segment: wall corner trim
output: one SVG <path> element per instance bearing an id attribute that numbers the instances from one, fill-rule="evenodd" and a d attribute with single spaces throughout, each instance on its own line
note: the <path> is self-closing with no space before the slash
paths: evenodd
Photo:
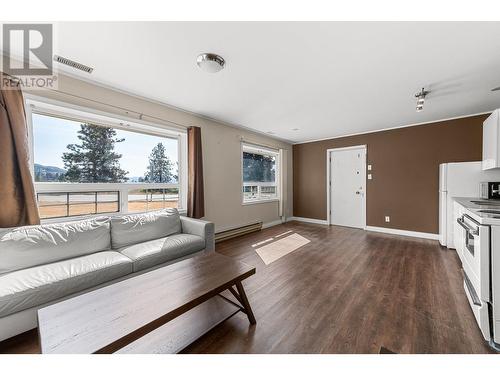
<path id="1" fill-rule="evenodd" d="M 405 236 L 421 238 L 435 240 L 439 240 L 439 234 L 420 232 L 403 230 L 390 228 L 370 226 L 367 226 L 365 230 L 369 231 L 390 234 Z"/>
<path id="2" fill-rule="evenodd" d="M 327 220 L 315 219 L 311 218 L 299 217 L 292 216 L 292 217 L 287 218 L 287 222 L 290 221 L 296 221 L 309 223 L 316 224 L 324 225 L 328 225 L 328 221 Z"/>

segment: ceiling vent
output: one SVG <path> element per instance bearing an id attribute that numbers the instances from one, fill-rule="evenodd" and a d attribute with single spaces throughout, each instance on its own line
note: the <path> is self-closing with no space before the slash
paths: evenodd
<path id="1" fill-rule="evenodd" d="M 69 59 L 67 58 L 62 57 L 58 55 L 54 55 L 54 61 L 71 67 L 85 72 L 90 74 L 93 70 L 93 68 Z"/>

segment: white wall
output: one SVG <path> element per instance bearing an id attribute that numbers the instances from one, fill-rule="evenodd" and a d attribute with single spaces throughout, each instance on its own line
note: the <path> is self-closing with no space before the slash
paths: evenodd
<path id="1" fill-rule="evenodd" d="M 137 118 L 139 113 L 143 114 L 143 120 L 158 122 L 154 117 L 185 126 L 199 126 L 202 130 L 206 219 L 215 222 L 217 231 L 259 221 L 268 223 L 279 220 L 279 202 L 272 202 L 249 205 L 241 205 L 241 172 L 240 143 L 241 139 L 285 150 L 285 160 L 282 161 L 285 175 L 284 198 L 284 212 L 287 217 L 292 216 L 292 145 L 257 133 L 235 127 L 174 108 L 88 82 L 59 74 L 58 91 L 51 90 L 32 92 L 36 95 L 108 112 Z"/>

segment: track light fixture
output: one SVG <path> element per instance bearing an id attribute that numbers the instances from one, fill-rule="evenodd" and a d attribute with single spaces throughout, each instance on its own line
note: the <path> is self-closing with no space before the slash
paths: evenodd
<path id="1" fill-rule="evenodd" d="M 414 95 L 417 99 L 416 107 L 416 111 L 419 112 L 423 110 L 423 108 L 425 100 L 426 95 L 431 91 L 427 91 L 423 88 L 422 87 L 421 91 Z"/>

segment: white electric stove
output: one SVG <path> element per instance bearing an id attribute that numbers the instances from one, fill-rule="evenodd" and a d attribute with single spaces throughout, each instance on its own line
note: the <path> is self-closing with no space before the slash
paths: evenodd
<path id="1" fill-rule="evenodd" d="M 464 279 L 464 288 L 471 307 L 484 338 L 495 349 L 500 351 L 500 201 L 469 198 L 454 198 L 455 202 L 461 206 L 459 214 L 455 217 L 454 242 L 458 254 L 461 259 Z"/>

